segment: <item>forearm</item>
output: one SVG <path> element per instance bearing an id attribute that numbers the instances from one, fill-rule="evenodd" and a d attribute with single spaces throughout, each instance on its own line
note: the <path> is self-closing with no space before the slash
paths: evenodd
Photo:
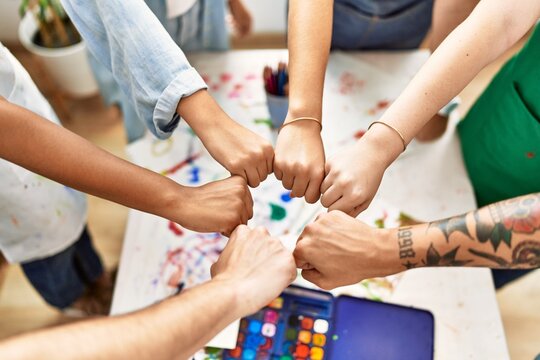
<path id="1" fill-rule="evenodd" d="M 437 48 L 453 30 L 467 18 L 471 13 L 476 5 L 478 4 L 479 0 L 435 0 L 433 10 L 432 28 L 431 30 L 429 47 L 432 54 Z"/>
<path id="2" fill-rule="evenodd" d="M 175 113 L 180 100 L 206 87 L 204 81 L 190 64 L 182 51 L 176 44 L 143 0 L 124 1 L 120 0 L 62 0 L 67 13 L 85 40 L 88 50 L 110 70 L 118 84 L 131 100 L 141 118 L 158 138 L 167 138 L 177 126 L 179 118 Z"/>
<path id="3" fill-rule="evenodd" d="M 0 359 L 34 359 L 38 358 L 57 359 L 186 359 L 202 347 L 213 337 L 230 323 L 243 315 L 239 310 L 236 286 L 226 281 L 214 280 L 137 313 L 110 318 L 90 320 L 28 334 L 0 343 Z"/>
<path id="4" fill-rule="evenodd" d="M 40 117 L 34 113 L 0 99 L 0 157 L 41 175 L 81 191 L 119 203 L 128 207 L 170 218 L 174 206 L 178 206 L 184 194 L 184 188 L 169 179 L 114 156 L 99 148 L 77 135 Z"/>
<path id="5" fill-rule="evenodd" d="M 503 0 L 482 0 L 467 20 L 455 29 L 437 49 L 404 91 L 383 116 L 382 120 L 400 129 L 408 143 L 422 127 L 446 104 L 464 88 L 476 75 L 482 69 L 520 39 L 534 24 L 540 15 L 540 3 L 535 0 L 525 0 L 517 2 L 511 2 Z"/>
<path id="6" fill-rule="evenodd" d="M 520 197 L 496 203 L 466 214 L 435 222 L 408 227 L 404 227 L 394 231 L 393 235 L 398 243 L 398 252 L 399 266 L 402 270 L 413 267 L 434 266 L 475 266 L 495 268 L 533 268 L 540 267 L 540 193 Z"/>
<path id="7" fill-rule="evenodd" d="M 330 49 L 332 26 L 333 0 L 291 0 L 289 4 L 289 30 L 288 37 L 289 59 L 289 111 L 294 117 L 309 116 L 320 119 L 322 115 L 322 99 L 325 73 Z"/>

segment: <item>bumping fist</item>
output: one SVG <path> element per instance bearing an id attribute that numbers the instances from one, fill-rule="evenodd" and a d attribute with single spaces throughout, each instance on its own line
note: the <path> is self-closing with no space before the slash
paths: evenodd
<path id="1" fill-rule="evenodd" d="M 282 181 L 284 187 L 289 190 L 292 190 L 291 197 L 304 197 L 308 203 L 314 203 L 318 201 L 320 197 L 320 187 L 324 177 L 325 156 L 319 125 L 307 121 L 292 123 L 282 128 L 278 137 L 276 146 L 274 164 L 274 172 L 277 179 Z"/>
<path id="2" fill-rule="evenodd" d="M 400 271 L 393 268 L 399 255 L 397 240 L 392 242 L 391 231 L 373 228 L 340 211 L 332 211 L 321 215 L 311 224 L 306 227 L 298 240 L 294 254 L 297 267 L 301 269 L 303 277 L 321 288 L 329 290 L 341 286 L 357 283 L 367 278 L 384 276 Z"/>
<path id="3" fill-rule="evenodd" d="M 384 175 L 387 165 L 379 159 L 375 149 L 364 149 L 362 139 L 357 143 L 332 157 L 326 164 L 325 171 L 326 175 L 321 187 L 322 198 L 321 203 L 330 210 L 341 210 L 354 218 L 368 207 L 376 193 Z"/>
<path id="4" fill-rule="evenodd" d="M 273 163 L 274 151 L 270 142 L 246 128 L 231 120 L 228 124 L 224 124 L 218 129 L 208 130 L 204 137 L 203 141 L 206 147 L 212 156 L 232 174 L 241 176 L 245 178 L 251 187 L 256 187 L 267 178 L 268 174 L 273 173 Z"/>
<path id="5" fill-rule="evenodd" d="M 183 197 L 182 203 L 178 204 L 178 220 L 177 222 L 188 229 L 199 232 L 219 232 L 228 236 L 239 224 L 247 224 L 247 222 L 253 215 L 253 201 L 248 187 L 244 178 L 237 176 L 233 176 L 223 180 L 213 182 L 199 187 L 186 188 L 186 193 Z"/>
<path id="6" fill-rule="evenodd" d="M 265 228 L 259 227 L 253 230 L 241 224 L 231 235 L 228 243 L 218 260 L 211 268 L 212 277 L 216 280 L 225 280 L 232 281 L 243 301 L 243 309 L 245 315 L 256 312 L 276 298 L 296 277 L 296 269 L 293 257 L 290 251 L 283 246 L 279 239 L 270 236 Z"/>

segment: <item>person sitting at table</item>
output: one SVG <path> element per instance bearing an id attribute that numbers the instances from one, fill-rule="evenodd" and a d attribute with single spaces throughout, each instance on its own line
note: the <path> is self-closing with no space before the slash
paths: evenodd
<path id="1" fill-rule="evenodd" d="M 244 177 L 251 187 L 257 187 L 273 170 L 273 147 L 269 142 L 231 119 L 208 93 L 206 84 L 198 73 L 189 63 L 182 51 L 171 38 L 159 21 L 142 0 L 134 0 L 127 2 L 119 0 L 104 1 L 70 0 L 62 0 L 66 12 L 83 37 L 90 52 L 111 71 L 116 81 L 133 104 L 138 115 L 154 135 L 161 139 L 169 137 L 179 124 L 181 116 L 199 137 L 213 158 L 233 174 Z"/>
<path id="2" fill-rule="evenodd" d="M 86 200 L 83 194 L 20 167 L 25 167 L 44 176 L 71 185 L 75 188 L 145 211 L 160 215 L 195 231 L 229 233 L 238 225 L 244 223 L 252 216 L 253 203 L 245 180 L 239 175 L 196 188 L 181 186 L 169 179 L 119 159 L 97 148 L 84 140 L 54 124 L 59 124 L 58 119 L 21 64 L 0 44 L 0 128 L 0 191 L 0 249 L 11 263 L 19 263 L 29 281 L 47 303 L 72 316 L 103 315 L 108 313 L 112 297 L 113 281 L 109 272 L 105 271 L 99 255 L 92 244 L 92 238 L 86 227 Z"/>
<path id="3" fill-rule="evenodd" d="M 41 330 L 13 337 L 0 342 L 0 358 L 5 359 L 142 359 L 186 359 L 200 349 L 231 322 L 255 312 L 275 299 L 296 277 L 296 270 L 291 252 L 284 248 L 279 239 L 269 236 L 265 229 L 257 228 L 252 230 L 242 224 L 233 233 L 221 256 L 212 268 L 212 280 L 183 292 L 146 309 L 124 315 L 83 321 Z"/>
<path id="4" fill-rule="evenodd" d="M 187 52 L 198 51 L 223 51 L 229 49 L 229 36 L 226 22 L 227 4 L 231 15 L 233 28 L 237 37 L 244 37 L 250 33 L 252 26 L 252 18 L 249 12 L 241 0 L 216 1 L 212 0 L 144 0 L 148 6 L 166 29 L 178 46 Z M 122 112 L 128 143 L 132 142 L 142 137 L 145 133 L 146 127 L 144 121 L 141 121 L 130 100 L 122 91 L 109 70 L 89 52 L 89 60 L 100 89 L 101 93 L 107 104 L 119 105 Z"/>
<path id="5" fill-rule="evenodd" d="M 416 0 L 383 1 L 373 0 L 290 0 L 289 5 L 288 45 L 289 51 L 289 109 L 285 123 L 278 137 L 275 151 L 274 170 L 277 178 L 281 180 L 284 187 L 292 191 L 292 197 L 305 197 L 307 202 L 313 203 L 319 200 L 321 193 L 320 188 L 325 175 L 325 154 L 320 133 L 322 121 L 322 102 L 325 72 L 330 48 L 345 50 L 385 50 L 416 49 L 424 39 L 432 23 L 429 46 L 433 52 L 444 38 L 464 17 L 478 0 L 452 0 L 448 1 Z M 441 111 L 442 117 L 434 113 L 433 120 L 417 134 L 422 139 L 429 140 L 443 132 L 446 127 L 447 110 Z"/>
<path id="6" fill-rule="evenodd" d="M 294 254 L 296 265 L 302 269 L 302 277 L 324 289 L 331 289 L 341 286 L 357 283 L 365 279 L 390 275 L 409 269 L 424 267 L 457 266 L 467 266 L 486 267 L 497 269 L 534 269 L 540 267 L 540 193 L 535 193 L 492 204 L 466 214 L 438 221 L 393 229 L 381 229 L 373 228 L 358 220 L 338 210 L 320 215 L 314 223 L 308 225 L 299 237 Z"/>
<path id="7" fill-rule="evenodd" d="M 404 91 L 369 131 L 352 146 L 338 153 L 326 163 L 326 176 L 321 186 L 322 204 L 332 210 L 340 210 L 354 217 L 368 207 L 376 192 L 386 169 L 403 151 L 406 145 L 435 113 L 470 82 L 479 71 L 513 45 L 534 27 L 540 16 L 540 1 L 530 0 L 511 3 L 502 0 L 481 1 L 468 18 L 447 37 L 426 63 Z M 473 186 L 478 206 L 485 206 L 491 203 L 518 196 L 540 191 L 540 110 L 539 83 L 540 69 L 537 63 L 540 53 L 540 29 L 538 25 L 524 48 L 503 67 L 458 127 L 465 164 Z M 499 288 L 525 272 L 501 270 L 494 272 L 495 285 Z"/>

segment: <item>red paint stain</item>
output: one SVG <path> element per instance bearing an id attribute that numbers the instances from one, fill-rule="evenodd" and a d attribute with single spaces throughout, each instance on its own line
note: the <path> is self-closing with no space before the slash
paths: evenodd
<path id="1" fill-rule="evenodd" d="M 349 72 L 345 72 L 340 76 L 339 85 L 339 92 L 342 94 L 348 94 L 362 90 L 365 84 L 365 81 L 357 78 L 355 75 Z"/>
<path id="2" fill-rule="evenodd" d="M 243 87 L 243 85 L 238 83 L 239 84 L 235 84 L 234 86 L 234 90 L 241 90 Z"/>
<path id="3" fill-rule="evenodd" d="M 215 92 L 216 90 L 217 92 L 220 88 L 221 87 L 217 84 L 215 84 L 211 86 L 210 89 Z"/>
<path id="4" fill-rule="evenodd" d="M 223 73 L 222 75 L 221 73 L 220 80 L 221 82 L 225 83 L 231 80 L 232 79 L 232 75 L 229 73 Z"/>
<path id="5" fill-rule="evenodd" d="M 377 103 L 377 108 L 380 109 L 385 109 L 390 105 L 390 101 L 386 100 L 382 100 Z"/>
<path id="6" fill-rule="evenodd" d="M 361 130 L 357 131 L 354 135 L 354 138 L 358 140 L 359 139 L 366 133 L 366 130 Z"/>
<path id="7" fill-rule="evenodd" d="M 170 220 L 168 228 L 177 236 L 182 236 L 184 233 L 181 227 L 177 224 L 171 221 Z"/>
<path id="8" fill-rule="evenodd" d="M 246 75 L 245 79 L 249 81 L 251 80 L 255 80 L 257 79 L 257 75 L 253 74 L 249 74 L 247 75 Z"/>
<path id="9" fill-rule="evenodd" d="M 11 215 L 11 221 L 13 225 L 17 227 L 19 226 L 19 222 L 17 218 L 15 216 Z"/>
<path id="10" fill-rule="evenodd" d="M 184 160 L 172 167 L 168 169 L 161 172 L 162 175 L 170 175 L 175 173 L 186 166 L 187 165 L 191 163 L 199 157 L 202 155 L 199 153 L 194 155 L 193 155 Z"/>
<path id="11" fill-rule="evenodd" d="M 535 153 L 533 152 L 527 152 L 526 155 L 527 158 L 532 159 L 535 157 Z"/>
<path id="12" fill-rule="evenodd" d="M 385 99 L 383 100 L 379 100 L 374 107 L 370 109 L 367 111 L 369 115 L 375 115 L 380 112 L 385 110 L 390 106 L 391 102 L 391 101 Z"/>

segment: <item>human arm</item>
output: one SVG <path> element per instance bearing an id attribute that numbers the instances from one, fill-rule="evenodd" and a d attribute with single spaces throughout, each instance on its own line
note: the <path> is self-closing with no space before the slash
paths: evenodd
<path id="1" fill-rule="evenodd" d="M 324 176 L 325 155 L 320 133 L 321 127 L 313 121 L 300 121 L 288 123 L 299 117 L 311 117 L 322 121 L 322 100 L 325 74 L 330 47 L 332 28 L 333 0 L 291 0 L 289 4 L 289 28 L 288 37 L 289 59 L 289 110 L 285 122 L 286 126 L 281 129 L 277 141 L 275 153 L 274 170 L 277 178 L 282 181 L 284 187 L 292 191 L 291 196 L 296 197 L 305 196 L 307 202 L 314 203 L 320 199 L 320 186 Z"/>
<path id="2" fill-rule="evenodd" d="M 298 266 L 305 269 L 302 274 L 308 280 L 326 289 L 356 283 L 367 278 L 384 276 L 419 267 L 458 266 L 468 266 L 513 269 L 540 268 L 540 192 L 499 202 L 465 214 L 444 220 L 393 229 L 379 229 L 373 228 L 339 211 L 334 211 L 324 215 L 306 228 L 298 241 L 294 254 Z"/>
<path id="3" fill-rule="evenodd" d="M 535 23 L 540 16 L 540 2 L 533 0 L 510 2 L 503 0 L 482 0 L 467 19 L 460 25 L 445 39 L 402 93 L 384 114 L 380 120 L 395 127 L 403 136 L 407 144 L 434 115 L 469 83 L 479 71 L 519 40 Z M 352 147 L 338 154 L 327 162 L 327 175 L 321 189 L 323 193 L 323 205 L 330 208 L 344 211 L 354 216 L 369 205 L 379 186 L 385 170 L 404 150 L 398 133 L 383 125 L 377 123 Z M 336 190 L 326 194 L 333 185 L 339 185 Z M 337 204 L 338 199 L 342 200 Z"/>
<path id="4" fill-rule="evenodd" d="M 228 2 L 230 11 L 232 18 L 234 30 L 239 37 L 244 37 L 250 34 L 252 30 L 252 17 L 249 11 L 245 5 L 242 0 L 229 0 Z"/>
<path id="5" fill-rule="evenodd" d="M 296 276 L 296 271 L 291 253 L 283 247 L 278 239 L 270 237 L 264 228 L 252 230 L 241 225 L 232 235 L 223 253 L 213 268 L 213 280 L 186 291 L 149 308 L 127 315 L 84 321 L 31 333 L 0 342 L 0 358 L 5 359 L 135 359 L 186 359 L 202 347 L 220 331 L 236 319 L 254 313 L 277 297 L 285 287 L 289 285 Z"/>
<path id="6" fill-rule="evenodd" d="M 237 176 L 198 187 L 188 187 L 180 185 L 170 179 L 116 157 L 97 147 L 84 139 L 41 117 L 0 97 L 0 157 L 58 182 L 87 193 L 113 201 L 129 207 L 161 216 L 192 230 L 204 232 L 222 232 L 228 234 L 238 225 L 244 223 L 251 217 L 253 204 L 249 190 L 244 179 Z"/>
<path id="7" fill-rule="evenodd" d="M 192 128 L 215 159 L 233 174 L 243 176 L 253 188 L 264 180 L 272 170 L 273 149 L 270 143 L 258 135 L 238 124 L 225 113 L 208 93 L 204 82 L 199 74 L 189 63 L 181 49 L 176 45 L 159 21 L 142 0 L 132 0 L 128 2 L 120 0 L 101 1 L 97 0 L 62 0 L 66 11 L 86 42 L 88 48 L 112 73 L 116 81 L 131 100 L 140 118 L 144 120 L 148 128 L 159 138 L 168 138 L 180 123 L 180 115 Z"/>

